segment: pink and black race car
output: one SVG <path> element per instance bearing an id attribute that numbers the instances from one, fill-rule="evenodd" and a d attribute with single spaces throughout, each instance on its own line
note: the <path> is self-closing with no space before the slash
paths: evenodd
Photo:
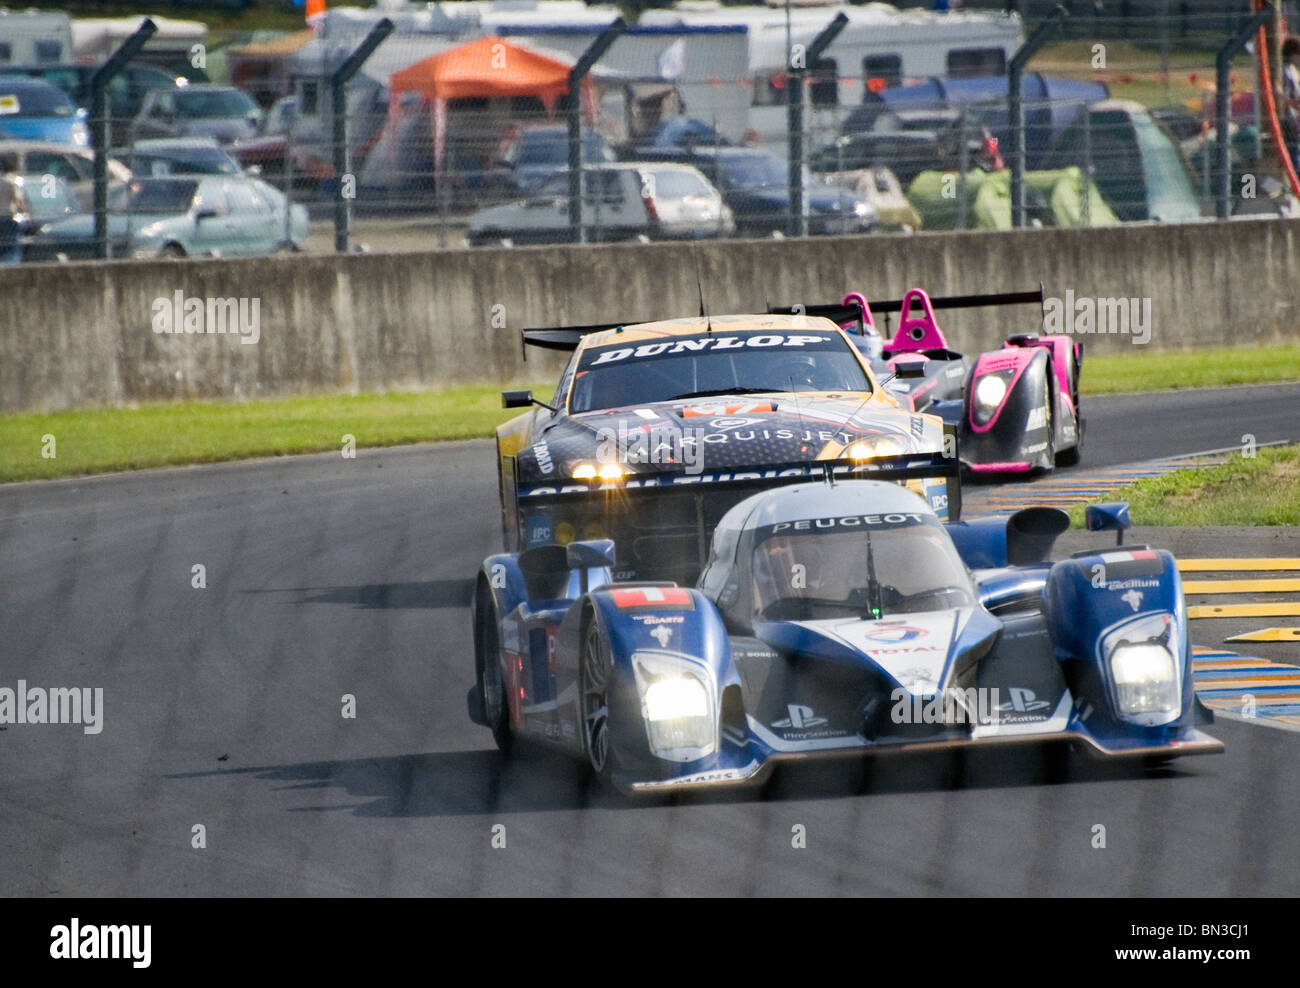
<path id="1" fill-rule="evenodd" d="M 915 411 L 936 414 L 957 428 L 959 454 L 963 464 L 976 474 L 1009 474 L 1051 470 L 1057 465 L 1075 465 L 1081 457 L 1085 424 L 1080 411 L 1079 384 L 1083 345 L 1067 336 L 1026 333 L 1009 336 L 1000 349 L 970 357 L 951 349 L 935 315 L 935 310 L 1043 302 L 1043 291 L 930 298 L 921 288 L 912 288 L 902 299 L 871 303 L 860 293 L 850 293 L 840 304 L 770 307 L 770 311 L 829 317 L 841 325 L 884 378 L 886 388 Z M 872 313 L 900 313 L 899 324 L 891 339 L 881 335 Z"/>

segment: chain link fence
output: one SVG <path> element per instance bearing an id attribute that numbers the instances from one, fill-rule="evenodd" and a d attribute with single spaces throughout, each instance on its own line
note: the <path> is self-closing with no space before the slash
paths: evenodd
<path id="1" fill-rule="evenodd" d="M 1225 212 L 1233 217 L 1295 213 L 1252 50 L 1228 53 L 1228 177 L 1224 184 L 1216 116 L 1216 59 L 1252 15 L 1194 4 L 1076 3 L 1025 65 L 1021 81 L 1023 174 L 1015 180 L 1016 123 L 1006 81 L 1017 52 L 1055 8 L 1027 1 L 1015 17 L 992 11 L 908 14 L 930 33 L 924 47 L 900 34 L 894 53 L 851 20 L 820 55 L 808 51 L 835 11 L 805 9 L 784 33 L 776 9 L 761 26 L 663 22 L 645 14 L 579 80 L 570 77 L 603 24 L 460 35 L 416 28 L 402 19 L 353 75 L 337 108 L 330 76 L 360 47 L 377 18 L 359 18 L 323 33 L 216 34 L 168 59 L 138 56 L 107 87 L 109 250 L 113 256 L 267 253 L 279 250 L 400 250 L 489 245 L 678 240 L 1188 221 Z M 22 72 L 62 89 L 84 133 L 60 148 L 24 149 L 0 139 L 0 166 L 24 188 L 27 260 L 96 255 L 86 216 L 93 207 L 93 142 L 98 121 L 89 118 L 87 66 Z M 1294 140 L 1290 107 L 1279 99 L 1280 134 Z M 575 208 L 569 163 L 583 163 Z"/>

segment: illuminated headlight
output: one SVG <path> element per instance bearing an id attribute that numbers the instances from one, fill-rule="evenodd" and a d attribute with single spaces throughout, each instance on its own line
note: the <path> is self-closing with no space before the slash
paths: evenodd
<path id="1" fill-rule="evenodd" d="M 864 440 L 853 443 L 848 449 L 847 454 L 849 458 L 855 461 L 863 461 L 881 457 L 897 455 L 907 452 L 905 446 L 900 440 L 893 437 L 882 437 L 875 439 Z"/>
<path id="2" fill-rule="evenodd" d="M 685 659 L 661 653 L 638 653 L 633 656 L 633 666 L 650 747 L 657 757 L 679 762 L 694 761 L 712 754 L 716 749 L 717 728 L 711 689 L 703 675 L 706 670 Z"/>
<path id="3" fill-rule="evenodd" d="M 975 390 L 975 397 L 977 404 L 991 410 L 996 409 L 1002 402 L 1007 392 L 1007 384 L 1000 376 L 986 376 L 980 380 Z"/>
<path id="4" fill-rule="evenodd" d="M 873 211 L 871 205 L 865 201 L 856 201 L 854 207 L 854 212 L 857 217 L 862 218 L 870 216 Z"/>
<path id="5" fill-rule="evenodd" d="M 81 123 L 76 123 L 71 130 L 71 140 L 74 145 L 84 147 L 89 145 L 89 132 L 85 125 Z"/>
<path id="6" fill-rule="evenodd" d="M 591 481 L 598 480 L 604 483 L 617 483 L 622 481 L 627 471 L 620 465 L 613 463 L 607 463 L 599 465 L 591 462 L 581 462 L 572 468 L 571 475 L 573 479 Z"/>
<path id="7" fill-rule="evenodd" d="M 1111 673 L 1115 688 L 1116 702 L 1120 713 L 1128 715 L 1148 714 L 1163 715 L 1172 718 L 1180 709 L 1180 691 L 1174 658 L 1166 647 L 1155 642 L 1127 643 L 1116 645 L 1110 655 Z"/>

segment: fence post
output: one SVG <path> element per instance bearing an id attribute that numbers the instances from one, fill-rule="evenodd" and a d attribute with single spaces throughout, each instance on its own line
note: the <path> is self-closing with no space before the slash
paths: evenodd
<path id="1" fill-rule="evenodd" d="M 334 212 L 335 238 L 335 252 L 348 253 L 351 221 L 351 198 L 344 195 L 344 182 L 351 169 L 346 98 L 346 84 L 356 73 L 379 45 L 394 29 L 393 21 L 384 17 L 374 25 L 361 44 L 330 76 L 331 108 L 333 121 L 334 171 L 337 184 Z"/>
<path id="2" fill-rule="evenodd" d="M 618 17 L 607 26 L 580 57 L 568 73 L 568 104 L 566 113 L 569 145 L 568 151 L 569 221 L 572 241 L 583 244 L 586 240 L 581 218 L 582 170 L 581 123 L 581 102 L 580 97 L 581 83 L 594 65 L 628 26 L 622 17 Z"/>
<path id="3" fill-rule="evenodd" d="M 1230 68 L 1233 55 L 1240 52 L 1260 27 L 1273 17 L 1273 8 L 1271 4 L 1267 4 L 1246 21 L 1244 26 L 1216 53 L 1216 180 L 1217 218 L 1229 219 L 1231 215 L 1230 203 L 1231 191 L 1230 137 Z"/>
<path id="4" fill-rule="evenodd" d="M 1039 26 L 1025 43 L 1011 58 L 1008 76 L 1008 101 L 1011 147 L 1010 151 L 1012 222 L 1013 229 L 1025 226 L 1026 213 L 1023 181 L 1025 166 L 1025 125 L 1022 88 L 1022 80 L 1024 69 L 1029 60 L 1046 42 L 1049 36 L 1069 15 L 1065 8 L 1058 4 L 1051 16 Z"/>
<path id="5" fill-rule="evenodd" d="M 792 52 L 787 52 L 787 65 L 790 69 L 787 75 L 789 169 L 789 195 L 790 213 L 788 230 L 794 236 L 807 236 L 807 230 L 803 207 L 803 153 L 804 139 L 803 116 L 803 90 L 808 67 L 816 63 L 821 55 L 848 22 L 848 17 L 841 11 L 810 43 L 800 66 L 792 66 Z"/>
<path id="6" fill-rule="evenodd" d="M 146 17 L 138 28 L 93 74 L 90 81 L 91 109 L 91 140 L 93 151 L 92 177 L 93 187 L 93 235 L 95 256 L 100 259 L 109 259 L 107 203 L 107 158 L 111 139 L 107 107 L 107 87 L 110 81 L 120 73 L 127 63 L 156 31 L 156 26 L 152 20 Z"/>

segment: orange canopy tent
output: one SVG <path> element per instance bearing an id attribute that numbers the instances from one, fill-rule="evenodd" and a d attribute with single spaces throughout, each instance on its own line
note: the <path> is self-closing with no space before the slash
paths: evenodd
<path id="1" fill-rule="evenodd" d="M 440 175 L 445 147 L 447 102 L 454 99 L 529 96 L 537 97 L 549 113 L 554 113 L 560 98 L 567 94 L 571 63 L 489 35 L 439 53 L 393 74 L 389 82 L 390 120 L 396 120 L 402 94 L 419 93 L 422 101 L 431 105 L 433 119 L 435 176 Z M 590 120 L 595 103 L 589 75 L 582 83 L 581 99 L 584 113 Z"/>
<path id="2" fill-rule="evenodd" d="M 431 100 L 484 97 L 538 96 L 550 112 L 567 90 L 570 64 L 511 43 L 498 37 L 484 37 L 429 57 L 392 75 L 389 90 L 394 93 L 417 92 Z"/>

